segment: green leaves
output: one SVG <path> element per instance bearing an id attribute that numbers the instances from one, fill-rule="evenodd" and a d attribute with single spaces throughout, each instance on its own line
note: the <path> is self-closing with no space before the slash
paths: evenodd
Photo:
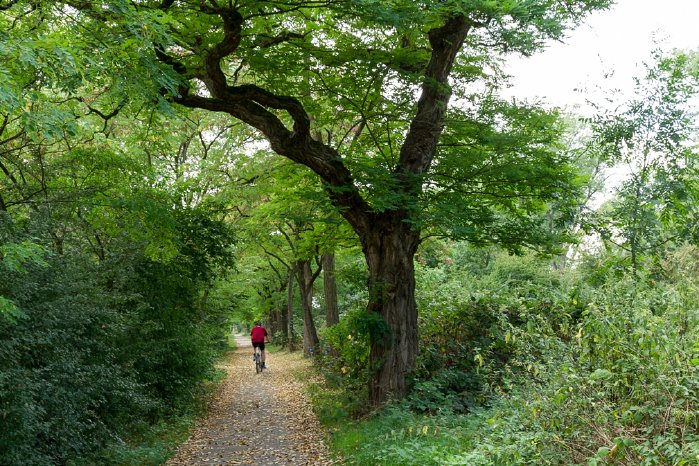
<path id="1" fill-rule="evenodd" d="M 30 263 L 43 267 L 47 265 L 44 259 L 46 252 L 45 248 L 38 244 L 28 241 L 24 241 L 21 243 L 10 243 L 0 244 L 0 266 L 10 272 L 27 273 L 26 265 Z"/>
<path id="2" fill-rule="evenodd" d="M 698 93 L 699 85 L 689 66 L 692 55 L 678 52 L 671 56 L 654 55 L 652 64 L 646 65 L 646 77 L 636 80 L 636 97 L 625 103 L 616 110 L 599 115 L 593 123 L 599 149 L 609 166 L 622 167 L 629 175 L 617 189 L 615 198 L 610 201 L 599 217 L 608 222 L 608 228 L 602 230 L 604 239 L 625 251 L 632 269 L 636 272 L 679 238 L 695 242 L 694 226 L 697 222 L 697 213 L 693 207 L 699 195 L 697 189 L 697 152 L 695 147 L 697 127 L 695 112 L 688 104 Z M 612 231 L 618 232 L 620 237 L 615 239 Z"/>
<path id="3" fill-rule="evenodd" d="M 0 243 L 0 272 L 6 276 L 12 273 L 17 274 L 24 274 L 28 273 L 27 267 L 30 265 L 41 267 L 47 267 L 47 263 L 45 260 L 46 250 L 40 245 L 30 241 L 24 241 L 20 243 Z M 0 287 L 0 316 L 6 318 L 10 321 L 14 321 L 27 316 L 12 300 L 2 296 L 3 291 Z"/>
<path id="4" fill-rule="evenodd" d="M 576 176 L 573 153 L 561 147 L 563 125 L 557 114 L 528 106 L 507 103 L 486 97 L 471 113 L 454 109 L 435 159 L 431 186 L 423 192 L 424 224 L 443 228 L 454 237 L 463 238 L 478 244 L 493 242 L 516 251 L 520 245 L 541 245 L 543 249 L 552 248 L 566 234 L 563 225 L 547 225 L 543 214 L 554 201 L 562 217 L 575 208 L 581 186 L 580 179 Z"/>
<path id="5" fill-rule="evenodd" d="M 10 321 L 14 321 L 18 318 L 26 317 L 26 314 L 12 301 L 0 295 L 0 316 L 6 318 Z"/>
<path id="6" fill-rule="evenodd" d="M 596 381 L 600 380 L 603 381 L 608 380 L 613 378 L 613 373 L 606 369 L 598 369 L 591 373 L 589 377 L 591 381 Z"/>

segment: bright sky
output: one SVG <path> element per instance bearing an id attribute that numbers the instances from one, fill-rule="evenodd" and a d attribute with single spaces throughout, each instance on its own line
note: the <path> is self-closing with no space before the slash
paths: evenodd
<path id="1" fill-rule="evenodd" d="M 546 51 L 529 58 L 517 58 L 509 60 L 507 70 L 513 77 L 513 88 L 506 94 L 529 100 L 539 99 L 556 106 L 584 106 L 585 98 L 590 96 L 597 86 L 627 90 L 632 87 L 632 77 L 643 75 L 643 61 L 650 61 L 651 51 L 659 47 L 664 50 L 681 49 L 699 49 L 699 0 L 617 0 L 617 4 L 609 10 L 593 14 L 561 43 L 552 43 Z M 613 71 L 614 77 L 605 79 L 604 74 Z M 583 93 L 574 90 L 583 89 Z"/>

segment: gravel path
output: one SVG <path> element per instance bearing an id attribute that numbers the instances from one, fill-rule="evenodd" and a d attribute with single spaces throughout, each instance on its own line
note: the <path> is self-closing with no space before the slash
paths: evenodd
<path id="1" fill-rule="evenodd" d="M 294 374 L 308 367 L 309 361 L 304 359 L 300 353 L 267 353 L 267 364 L 269 369 L 260 374 L 255 373 L 249 337 L 236 337 L 238 349 L 229 355 L 221 366 L 228 374 L 211 405 L 208 417 L 200 422 L 187 442 L 181 445 L 176 455 L 166 463 L 171 466 L 220 465 L 249 465 L 253 466 L 310 465 L 319 466 L 333 464 L 324 443 L 321 429 L 300 384 Z"/>

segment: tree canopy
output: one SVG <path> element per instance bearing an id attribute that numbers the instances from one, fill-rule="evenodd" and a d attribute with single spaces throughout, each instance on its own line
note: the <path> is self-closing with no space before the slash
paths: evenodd
<path id="1" fill-rule="evenodd" d="M 28 77 L 35 71 L 55 93 L 54 103 L 80 117 L 95 116 L 107 120 L 126 106 L 138 114 L 156 106 L 167 116 L 172 104 L 221 113 L 248 125 L 265 138 L 274 152 L 311 169 L 322 181 L 328 198 L 360 238 L 369 270 L 369 312 L 378 312 L 391 330 L 372 343 L 372 399 L 379 403 L 391 394 L 403 397 L 417 350 L 413 258 L 425 228 L 482 244 L 496 242 L 513 249 L 552 245 L 552 231 L 540 226 L 546 203 L 576 188 L 566 155 L 557 144 L 559 128 L 554 115 L 526 105 L 499 101 L 494 91 L 503 80 L 496 62 L 507 53 L 533 54 L 549 39 L 558 39 L 590 12 L 608 7 L 610 0 L 444 1 L 295 1 L 291 2 L 221 1 L 51 1 L 38 3 L 21 1 L 5 2 L 3 20 L 14 38 L 2 53 L 23 63 Z M 2 90 L 3 97 L 17 103 L 11 108 L 22 115 L 21 85 Z M 43 72 L 45 64 L 66 63 Z"/>
<path id="2" fill-rule="evenodd" d="M 534 54 L 612 0 L 324 0 L 249 1 L 236 0 L 0 0 L 0 464 L 135 464 L 165 460 L 161 426 L 180 423 L 216 380 L 214 361 L 226 348 L 232 330 L 262 317 L 276 343 L 294 346 L 302 332 L 305 350 L 332 389 L 320 393 L 320 414 L 341 420 L 336 435 L 354 434 L 350 462 L 401 464 L 513 464 L 692 463 L 697 455 L 698 264 L 696 106 L 699 69 L 694 51 L 653 55 L 630 97 L 588 119 L 499 95 L 509 80 L 500 67 L 509 54 Z M 629 174 L 597 209 L 590 203 L 610 166 Z M 348 423 L 349 416 L 370 413 L 372 420 Z M 375 409 L 390 399 L 389 410 Z"/>

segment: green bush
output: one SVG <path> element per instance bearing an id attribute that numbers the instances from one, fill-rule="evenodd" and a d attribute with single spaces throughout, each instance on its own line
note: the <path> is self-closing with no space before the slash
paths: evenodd
<path id="1" fill-rule="evenodd" d="M 345 465 L 358 465 L 379 464 L 383 466 L 422 466 L 456 464 L 447 462 L 453 453 L 469 450 L 478 425 L 474 417 L 450 415 L 426 416 L 417 414 L 403 405 L 390 405 L 378 415 L 367 420 L 344 423 L 341 429 L 333 435 L 332 440 L 334 449 L 343 453 Z"/>
<path id="2" fill-rule="evenodd" d="M 160 420 L 187 412 L 208 380 L 214 376 L 212 361 L 225 344 L 226 318 L 223 310 L 206 306 L 201 300 L 202 290 L 217 267 L 226 267 L 225 244 L 230 243 L 230 235 L 220 223 L 212 222 L 202 212 L 174 214 L 178 229 L 176 253 L 166 260 L 146 254 L 146 243 L 121 233 L 109 238 L 107 253 L 98 259 L 75 237 L 64 237 L 61 253 L 49 254 L 40 260 L 30 255 L 0 255 L 0 295 L 17 307 L 13 319 L 0 314 L 0 465 L 104 464 L 102 451 L 118 451 L 112 445 L 127 445 L 141 436 Z M 31 232 L 46 234 L 46 219 L 29 217 L 22 226 L 8 220 L 0 226 L 0 246 L 24 244 Z M 50 252 L 54 244 L 37 236 L 31 242 Z M 165 449 L 158 447 L 142 453 L 160 455 Z M 13 257 L 23 258 L 16 267 Z"/>
<path id="3" fill-rule="evenodd" d="M 49 267 L 15 277 L 6 282 L 15 291 L 12 296 L 25 315 L 15 322 L 0 319 L 0 403 L 4 428 L 0 430 L 0 463 L 9 465 L 30 464 L 57 464 L 72 456 L 84 454 L 124 433 L 123 426 L 151 410 L 157 403 L 139 382 L 135 370 L 124 359 L 120 349 L 112 343 L 124 335 L 123 316 L 110 307 L 108 294 L 100 294 L 92 273 L 82 271 L 69 261 L 57 256 L 51 259 Z"/>
<path id="4" fill-rule="evenodd" d="M 422 394 L 413 397 L 422 400 L 433 397 L 441 401 L 442 397 L 447 397 L 450 405 L 463 412 L 476 405 L 480 405 L 513 383 L 513 377 L 538 371 L 543 357 L 559 344 L 558 339 L 548 337 L 568 334 L 574 313 L 579 313 L 576 290 L 563 290 L 559 279 L 547 269 L 546 264 L 534 258 L 514 258 L 499 255 L 489 266 L 487 272 L 477 276 L 459 269 L 447 268 L 418 268 L 420 286 L 418 291 L 420 354 L 413 376 L 414 389 Z M 425 410 L 425 403 L 420 402 L 415 405 L 419 411 Z"/>
<path id="5" fill-rule="evenodd" d="M 367 407 L 368 392 L 367 388 L 371 370 L 369 358 L 370 338 L 380 338 L 387 330 L 387 325 L 379 315 L 362 310 L 356 310 L 345 315 L 337 325 L 324 329 L 321 333 L 323 350 L 317 359 L 318 364 L 322 369 L 324 374 L 333 388 L 339 388 L 344 391 L 349 411 L 355 413 L 364 412 Z"/>
<path id="6" fill-rule="evenodd" d="M 655 271 L 652 277 L 620 277 L 616 273 L 596 275 L 594 288 L 579 271 L 555 278 L 534 260 L 512 267 L 510 259 L 492 261 L 481 275 L 474 275 L 472 269 L 444 267 L 418 267 L 421 351 L 411 393 L 404 402 L 394 405 L 368 419 L 335 425 L 333 444 L 349 464 L 415 465 L 629 465 L 699 465 L 699 284 L 696 273 L 699 254 L 695 248 L 682 247 L 662 264 L 663 275 Z"/>
<path id="7" fill-rule="evenodd" d="M 459 464 L 589 464 L 649 465 L 662 464 L 697 464 L 699 451 L 699 332 L 698 297 L 696 287 L 689 294 L 682 284 L 654 284 L 648 287 L 630 280 L 611 284 L 598 290 L 597 299 L 586 310 L 566 351 L 548 358 L 535 379 L 522 379 L 517 387 L 499 401 L 487 421 L 489 427 L 469 451 L 453 456 Z"/>

